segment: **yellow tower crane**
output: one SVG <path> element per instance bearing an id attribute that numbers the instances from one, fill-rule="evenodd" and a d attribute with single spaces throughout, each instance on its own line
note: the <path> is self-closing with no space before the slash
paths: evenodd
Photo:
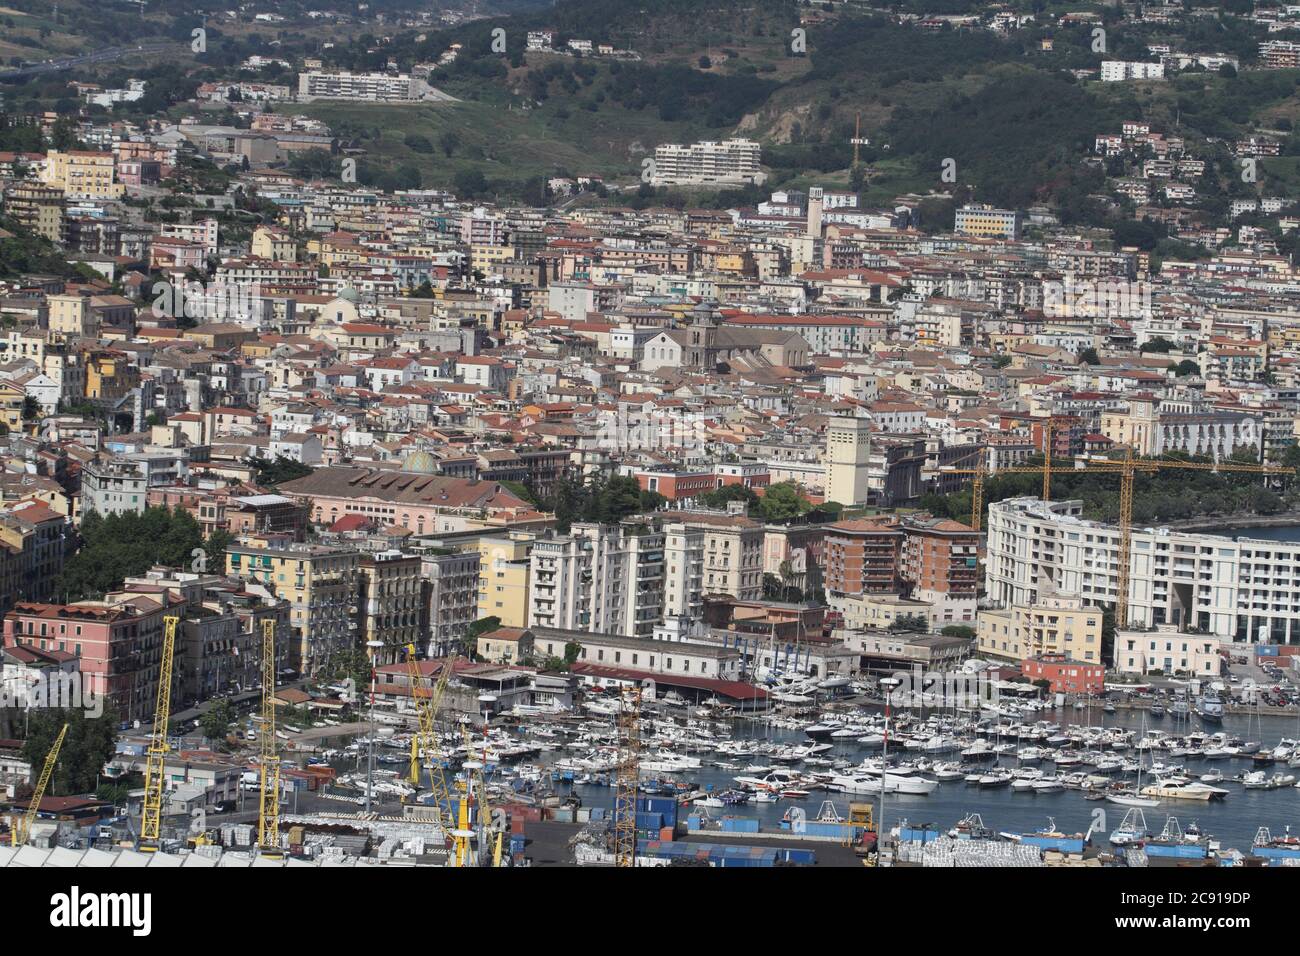
<path id="1" fill-rule="evenodd" d="M 409 780 L 415 786 L 420 786 L 422 761 L 429 760 L 430 789 L 438 817 L 442 819 L 444 812 L 449 813 L 450 793 L 437 751 L 436 719 L 457 659 L 455 655 L 446 658 L 437 679 L 430 688 L 423 688 L 414 644 L 407 644 L 407 667 L 412 696 L 417 708 L 418 730 L 412 740 L 409 773 Z"/>
<path id="2" fill-rule="evenodd" d="M 276 621 L 272 618 L 263 620 L 262 665 L 262 721 L 260 741 L 260 790 L 258 836 L 258 846 L 263 857 L 278 858 L 283 856 L 280 840 L 279 823 L 280 803 L 280 768 L 275 727 L 275 679 L 276 675 L 274 642 Z"/>
<path id="3" fill-rule="evenodd" d="M 11 845 L 18 847 L 26 845 L 30 837 L 32 826 L 37 816 L 40 805 L 57 762 L 57 758 L 69 727 L 65 722 L 46 758 L 44 766 L 30 800 L 29 806 L 21 818 L 16 817 L 14 828 L 11 833 Z"/>
<path id="4" fill-rule="evenodd" d="M 639 777 L 641 687 L 625 688 L 620 697 L 621 706 L 617 718 L 619 745 L 614 813 L 614 861 L 616 867 L 634 867 L 637 835 L 636 819 Z"/>
<path id="5" fill-rule="evenodd" d="M 978 532 L 982 527 L 984 484 L 990 473 L 987 469 L 987 465 L 983 450 L 981 451 L 975 468 L 956 468 L 944 466 L 941 471 L 947 474 L 967 474 L 972 476 L 971 488 L 972 496 L 971 514 L 969 523 L 972 529 Z M 1052 465 L 1046 460 L 1043 466 L 1015 466 L 998 469 L 995 474 L 1040 474 L 1043 479 L 1043 500 L 1049 500 Z"/>
<path id="6" fill-rule="evenodd" d="M 169 751 L 168 736 L 175 642 L 179 617 L 169 615 L 164 618 L 164 639 L 159 670 L 156 703 L 150 744 L 146 756 L 145 781 L 139 848 L 144 852 L 155 852 L 160 845 L 164 781 L 165 758 Z"/>
<path id="7" fill-rule="evenodd" d="M 1129 627 L 1129 585 L 1131 558 L 1134 479 L 1138 472 L 1152 474 L 1164 469 L 1258 473 L 1268 475 L 1295 475 L 1295 468 L 1270 465 L 1256 465 L 1229 463 L 1172 461 L 1132 457 L 1132 449 L 1126 446 L 1124 458 L 1108 461 L 1089 460 L 1081 462 L 1085 471 L 1101 473 L 1119 474 L 1121 478 L 1119 526 L 1120 534 L 1117 575 L 1117 596 L 1115 606 L 1115 627 Z"/>

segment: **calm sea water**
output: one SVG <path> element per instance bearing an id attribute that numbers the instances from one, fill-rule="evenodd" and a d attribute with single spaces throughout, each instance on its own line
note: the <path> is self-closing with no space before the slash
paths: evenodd
<path id="1" fill-rule="evenodd" d="M 1290 526 L 1268 527 L 1255 527 L 1228 529 L 1222 533 L 1229 537 L 1242 537 L 1289 542 L 1300 541 L 1300 524 Z"/>

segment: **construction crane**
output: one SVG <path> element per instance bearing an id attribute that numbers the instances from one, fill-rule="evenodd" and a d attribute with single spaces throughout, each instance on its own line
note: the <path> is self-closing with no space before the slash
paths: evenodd
<path id="1" fill-rule="evenodd" d="M 18 847 L 26 845 L 30 837 L 32 826 L 37 816 L 39 808 L 56 764 L 59 753 L 67 732 L 68 724 L 64 723 L 51 749 L 47 755 L 44 766 L 30 800 L 29 806 L 23 816 L 15 820 L 15 826 L 11 834 L 11 845 Z"/>
<path id="2" fill-rule="evenodd" d="M 280 769 L 275 727 L 275 654 L 274 643 L 276 622 L 273 617 L 263 620 L 262 663 L 262 721 L 260 741 L 260 793 L 258 827 L 258 844 L 261 854 L 266 857 L 278 858 L 283 856 L 279 830 Z"/>
<path id="3" fill-rule="evenodd" d="M 436 719 L 457 659 L 454 654 L 445 660 L 437 679 L 429 689 L 421 691 L 421 679 L 414 644 L 407 644 L 407 667 L 412 696 L 417 708 L 418 730 L 412 739 L 409 772 L 409 782 L 418 787 L 421 782 L 422 759 L 429 759 L 430 788 L 436 811 L 440 820 L 444 812 L 450 813 L 450 792 L 437 753 Z"/>
<path id="4" fill-rule="evenodd" d="M 972 494 L 971 516 L 969 523 L 973 530 L 980 531 L 982 526 L 983 496 L 985 482 L 989 475 L 984 449 L 980 449 L 975 468 L 958 468 L 943 466 L 941 472 L 947 474 L 967 474 L 972 476 L 971 488 Z M 1050 489 L 1052 466 L 1049 455 L 1041 466 L 1015 466 L 997 469 L 996 474 L 1040 474 L 1043 479 L 1043 500 L 1050 500 Z"/>
<path id="5" fill-rule="evenodd" d="M 641 687 L 624 688 L 620 698 L 621 705 L 616 719 L 618 731 L 619 745 L 614 812 L 614 863 L 616 867 L 634 867 L 637 831 L 637 804 L 639 776 Z"/>
<path id="6" fill-rule="evenodd" d="M 161 833 L 165 762 L 166 755 L 169 751 L 168 735 L 175 641 L 180 617 L 168 615 L 164 619 L 164 638 L 158 678 L 156 703 L 150 744 L 146 755 L 145 782 L 139 849 L 144 852 L 154 852 L 159 848 Z"/>
<path id="7" fill-rule="evenodd" d="M 1124 458 L 1104 461 L 1096 460 L 1080 460 L 1083 471 L 1121 475 L 1119 525 L 1120 537 L 1117 578 L 1117 596 L 1115 606 L 1115 627 L 1129 627 L 1129 585 L 1131 558 L 1134 479 L 1138 472 L 1153 474 L 1164 469 L 1240 472 L 1274 475 L 1293 475 L 1297 472 L 1292 467 L 1215 462 L 1194 462 L 1140 458 L 1132 458 L 1132 449 L 1126 446 Z"/>

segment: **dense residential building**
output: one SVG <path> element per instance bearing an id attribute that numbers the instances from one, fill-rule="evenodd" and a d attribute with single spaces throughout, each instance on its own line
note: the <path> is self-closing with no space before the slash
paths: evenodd
<path id="1" fill-rule="evenodd" d="M 367 646 L 376 641 L 384 646 L 375 653 L 376 660 L 384 665 L 405 659 L 407 645 L 421 646 L 426 643 L 426 608 L 422 595 L 422 558 L 417 555 L 407 555 L 400 551 L 381 551 L 361 557 L 358 568 L 359 635 Z"/>
<path id="2" fill-rule="evenodd" d="M 1029 606 L 1016 605 L 1004 610 L 984 610 L 979 616 L 977 638 L 979 652 L 991 657 L 1018 661 L 1041 658 L 1045 655 L 1095 665 L 1102 663 L 1102 615 L 1099 608 L 1084 605 L 1082 598 L 1050 595 Z"/>
<path id="3" fill-rule="evenodd" d="M 360 571 L 360 554 L 354 549 L 297 543 L 280 537 L 251 537 L 226 549 L 228 574 L 261 584 L 272 594 L 288 602 L 290 606 L 291 644 L 291 666 L 312 673 L 325 665 L 332 655 L 359 646 L 357 636 L 359 607 L 358 578 Z"/>
<path id="4" fill-rule="evenodd" d="M 648 636 L 664 614 L 664 535 L 638 525 L 609 527 L 593 524 L 575 524 L 567 536 L 540 538 L 533 543 L 530 558 L 530 596 L 528 626 L 639 636 Z"/>
<path id="5" fill-rule="evenodd" d="M 1169 624 L 1185 630 L 1192 628 L 1230 643 L 1294 643 L 1300 640 L 1300 615 L 1290 577 L 1273 572 L 1300 562 L 1300 542 L 1245 539 L 1153 528 L 1135 528 L 1132 535 L 1129 598 L 1130 623 L 1149 628 Z M 990 504 L 985 582 L 986 597 L 1005 606 L 1031 605 L 1048 593 L 1074 594 L 1093 606 L 1112 605 L 1117 598 L 1120 531 L 1115 526 L 1082 519 L 1080 500 L 1044 503 L 1035 499 L 1018 498 Z"/>

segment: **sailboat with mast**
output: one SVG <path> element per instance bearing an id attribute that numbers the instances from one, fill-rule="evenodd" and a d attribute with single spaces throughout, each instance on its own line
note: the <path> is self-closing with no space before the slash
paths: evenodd
<path id="1" fill-rule="evenodd" d="M 1142 795 L 1142 787 L 1141 780 L 1143 767 L 1148 751 L 1142 751 L 1139 756 L 1136 785 L 1131 788 L 1127 788 L 1107 794 L 1106 798 L 1108 802 L 1136 809 L 1140 813 L 1141 808 L 1147 808 L 1159 806 L 1159 799 Z M 1144 715 L 1142 726 L 1142 737 L 1146 738 L 1146 720 Z M 1126 821 L 1132 811 L 1124 817 Z"/>

